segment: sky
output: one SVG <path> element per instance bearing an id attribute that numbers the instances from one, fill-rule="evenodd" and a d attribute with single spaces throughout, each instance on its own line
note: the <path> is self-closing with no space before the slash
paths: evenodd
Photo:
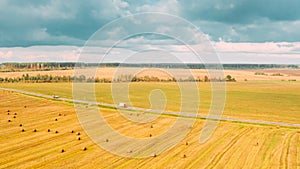
<path id="1" fill-rule="evenodd" d="M 300 0 L 266 0 L 262 1 L 256 0 L 137 0 L 92 0 L 88 1 L 78 0 L 28 0 L 24 1 L 14 0 L 0 0 L 0 62 L 7 62 L 64 61 L 77 61 L 88 40 L 100 29 L 114 20 L 145 12 L 156 12 L 178 16 L 196 27 L 211 43 L 222 63 L 261 63 L 300 64 Z M 167 32 L 179 32 L 185 35 L 184 39 L 196 37 L 184 24 L 178 25 L 176 20 L 163 19 L 149 15 L 142 24 L 133 26 L 136 20 L 120 23 L 106 32 L 101 32 L 101 37 L 89 52 L 89 57 L 102 57 L 109 48 L 108 44 L 117 39 L 121 39 L 130 32 L 137 32 L 146 28 L 157 30 L 163 29 Z M 163 50 L 177 55 L 185 62 L 198 62 L 190 56 L 191 52 L 183 49 L 183 44 L 169 37 L 153 35 L 142 34 L 123 40 L 108 56 L 107 61 L 122 61 L 122 57 L 134 55 L 137 51 L 154 50 Z M 154 53 L 144 55 L 149 60 Z"/>

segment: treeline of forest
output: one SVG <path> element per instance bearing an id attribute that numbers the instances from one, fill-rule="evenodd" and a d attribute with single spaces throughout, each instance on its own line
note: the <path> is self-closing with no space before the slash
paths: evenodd
<path id="1" fill-rule="evenodd" d="M 4 72 L 24 71 L 28 70 L 35 71 L 40 70 L 38 71 L 62 70 L 73 69 L 76 67 L 84 68 L 89 67 L 134 67 L 157 68 L 174 68 L 195 69 L 215 68 L 219 67 L 215 64 L 195 64 L 189 63 L 191 64 L 169 63 L 150 63 L 132 64 L 128 63 L 124 64 L 118 63 L 100 63 L 102 64 L 95 63 L 91 63 L 69 62 L 57 62 L 25 63 L 10 62 L 8 63 L 1 63 L 1 71 Z M 223 69 L 241 70 L 246 69 L 263 69 L 284 68 L 291 68 L 295 69 L 300 68 L 299 65 L 272 64 L 223 64 Z"/>
<path id="2" fill-rule="evenodd" d="M 23 74 L 22 77 L 8 78 L 9 77 L 3 78 L 0 77 L 0 83 L 48 83 L 69 82 L 80 82 L 97 83 L 101 83 L 122 82 L 200 82 L 219 81 L 223 81 L 234 82 L 237 80 L 230 75 L 228 75 L 223 79 L 219 78 L 215 78 L 211 79 L 207 76 L 205 76 L 202 78 L 199 77 L 195 78 L 191 76 L 185 79 L 174 79 L 176 78 L 163 79 L 157 78 L 159 77 L 149 76 L 139 77 L 128 74 L 118 76 L 117 78 L 113 78 L 113 80 L 112 80 L 105 78 L 91 77 L 87 77 L 83 75 L 77 76 L 61 76 L 43 75 L 31 76 L 27 74 Z"/>

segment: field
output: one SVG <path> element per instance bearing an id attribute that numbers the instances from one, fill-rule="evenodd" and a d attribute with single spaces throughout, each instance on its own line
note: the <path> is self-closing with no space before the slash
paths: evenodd
<path id="1" fill-rule="evenodd" d="M 199 135 L 204 124 L 205 120 L 197 119 L 187 136 L 176 146 L 170 150 L 154 157 L 140 158 L 125 158 L 110 153 L 97 146 L 87 135 L 80 124 L 72 103 L 36 97 L 0 90 L 0 127 L 1 131 L 0 140 L 0 168 L 129 168 L 300 168 L 300 128 L 294 127 L 286 127 L 275 125 L 265 125 L 250 123 L 222 121 L 213 135 L 205 144 L 199 144 Z M 300 124 L 300 81 L 282 81 L 278 79 L 254 79 L 252 80 L 227 83 L 227 89 L 226 104 L 223 117 L 228 117 Z M 126 119 L 114 109 L 101 107 L 100 112 L 111 127 L 126 136 L 137 138 L 146 138 L 159 136 L 165 132 L 173 125 L 177 118 L 173 116 L 164 115 L 149 123 L 137 124 Z M 164 94 L 167 100 L 166 111 L 180 111 L 180 94 L 178 86 L 173 82 L 136 82 L 129 85 L 129 97 L 133 106 L 137 107 L 150 108 L 149 96 L 154 89 L 160 89 Z M 50 95 L 58 95 L 65 98 L 72 98 L 72 83 L 2 83 L 0 87 L 17 89 Z M 199 114 L 207 114 L 209 110 L 212 96 L 209 82 L 197 82 L 201 100 Z M 96 98 L 98 102 L 113 103 L 111 84 L 107 83 L 98 83 L 95 87 Z M 89 108 L 83 106 L 88 113 Z M 145 114 L 151 118 L 153 114 Z M 114 136 L 109 138 L 114 141 Z M 271 78 L 283 78 L 276 76 Z M 120 149 L 126 146 L 120 145 Z"/>
<path id="2" fill-rule="evenodd" d="M 145 69 L 139 68 L 123 68 L 119 69 L 111 67 L 112 68 L 99 68 L 96 74 L 96 77 L 103 78 L 111 79 L 115 73 L 121 70 L 126 70 L 121 74 L 132 74 L 132 72 L 141 71 L 136 75 L 141 77 L 146 76 L 153 76 L 157 77 L 161 79 L 167 79 L 171 77 L 165 72 L 167 71 L 170 74 L 176 75 L 180 78 L 184 79 L 193 74 L 196 78 L 199 77 L 203 80 L 203 79 L 207 74 L 206 70 L 202 69 L 191 69 L 191 74 L 185 70 L 179 69 L 163 69 L 149 68 Z M 229 74 L 239 81 L 244 81 L 245 79 L 250 80 L 300 80 L 300 74 L 298 69 L 265 69 L 261 70 L 224 70 L 224 74 L 227 75 Z M 11 72 L 0 72 L 0 77 L 4 78 L 8 77 L 9 78 L 20 77 L 24 74 L 29 74 L 30 76 L 43 75 L 73 76 L 74 72 L 73 70 L 55 70 L 51 71 L 45 71 Z M 85 73 L 91 70 L 87 68 L 85 69 L 79 69 L 78 71 Z M 256 72 L 263 73 L 265 75 L 255 75 Z M 282 76 L 273 76 L 279 73 Z"/>
<path id="3" fill-rule="evenodd" d="M 124 168 L 155 168 L 159 167 L 164 168 L 209 168 L 213 167 L 220 168 L 254 168 L 269 167 L 296 168 L 300 166 L 300 139 L 300 133 L 299 129 L 249 124 L 222 122 L 213 136 L 206 144 L 199 144 L 198 137 L 204 121 L 199 119 L 196 122 L 188 136 L 177 146 L 169 151 L 161 154 L 156 157 L 152 157 L 140 159 L 135 159 L 123 158 L 109 153 L 101 149 L 90 140 L 84 132 L 77 119 L 72 105 L 69 103 L 43 99 L 7 92 L 1 91 L 0 116 L 1 137 L 0 164 L 1 168 L 41 168 L 75 168 L 79 167 L 86 168 Z M 101 113 L 105 116 L 109 124 L 121 133 L 135 137 L 149 137 L 149 133 L 155 136 L 160 134 L 165 131 L 176 118 L 169 116 L 164 116 L 149 124 L 134 125 L 122 118 L 112 109 L 101 109 Z M 65 153 L 60 153 L 63 148 Z M 20 131 L 25 128 L 25 132 Z M 79 136 L 82 140 L 77 140 Z M 10 116 L 7 114 L 9 109 Z M 47 132 L 48 128 L 52 131 Z M 76 132 L 71 133 L 72 129 Z M 81 135 L 77 136 L 78 131 Z M 84 146 L 87 150 L 83 151 Z M 11 122 L 7 122 L 10 118 Z M 153 128 L 149 127 L 153 124 Z M 37 128 L 37 132 L 33 131 Z"/>
<path id="4" fill-rule="evenodd" d="M 248 81 L 246 82 L 241 82 L 227 83 L 227 89 L 226 104 L 223 116 L 236 117 L 246 119 L 256 119 L 270 121 L 275 121 L 291 123 L 300 123 L 300 108 L 299 104 L 300 96 L 300 82 L 274 81 Z M 179 111 L 180 106 L 180 92 L 176 83 L 162 83 L 142 82 L 140 83 L 131 83 L 129 88 L 130 98 L 133 106 L 139 107 L 150 108 L 149 95 L 153 89 L 161 89 L 165 94 L 167 101 L 166 110 L 173 111 Z M 72 83 L 38 83 L 34 84 L 28 83 L 11 83 L 9 84 L 0 84 L 0 87 L 14 88 L 17 89 L 50 95 L 58 95 L 61 97 L 72 98 Z M 198 85 L 200 96 L 200 114 L 207 114 L 209 110 L 211 102 L 211 94 L 210 83 L 199 82 Z M 114 103 L 111 94 L 111 85 L 108 83 L 101 83 L 96 85 L 95 89 L 96 97 L 99 102 Z"/>

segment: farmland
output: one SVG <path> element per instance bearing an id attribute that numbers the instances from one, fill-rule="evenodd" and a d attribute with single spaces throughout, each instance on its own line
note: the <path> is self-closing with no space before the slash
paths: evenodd
<path id="1" fill-rule="evenodd" d="M 155 157 L 151 157 L 140 159 L 131 159 L 125 158 L 111 154 L 103 150 L 93 143 L 84 132 L 77 119 L 72 105 L 69 103 L 43 99 L 9 92 L 5 91 L 1 91 L 0 121 L 1 131 L 1 137 L 0 164 L 1 168 L 19 168 L 22 164 L 22 168 L 75 168 L 79 167 L 86 168 L 97 168 L 100 166 L 104 168 L 113 168 L 117 167 L 122 168 L 155 168 L 159 167 L 170 168 L 176 168 L 223 167 L 231 168 L 234 167 L 256 168 L 265 167 L 274 167 L 278 166 L 292 168 L 299 167 L 300 157 L 299 155 L 300 147 L 299 141 L 300 137 L 299 129 L 295 128 L 290 128 L 226 122 L 221 122 L 219 126 L 211 139 L 204 144 L 199 144 L 198 137 L 203 125 L 204 121 L 199 119 L 196 122 L 188 136 L 183 140 L 174 148 Z M 149 137 L 149 133 L 152 133 L 153 137 L 158 135 L 167 130 L 175 119 L 175 117 L 167 116 L 163 116 L 149 124 L 143 124 L 135 125 L 121 117 L 114 110 L 101 108 L 101 112 L 111 126 L 123 134 L 135 137 Z M 81 132 L 81 140 L 78 140 L 77 132 Z M 12 118 L 16 112 L 16 118 Z M 35 128 L 38 132 L 32 132 Z M 10 114 L 6 114 L 8 109 Z M 7 122 L 9 118 L 12 122 Z M 20 131 L 25 128 L 25 132 Z M 48 128 L 52 132 L 47 132 Z M 76 133 L 71 133 L 72 129 Z M 87 150 L 83 151 L 84 146 Z M 61 153 L 62 148 L 65 152 Z M 149 127 L 153 124 L 153 128 Z"/>
<path id="2" fill-rule="evenodd" d="M 224 70 L 225 75 L 229 74 L 236 78 L 239 81 L 244 81 L 245 79 L 250 80 L 300 80 L 300 76 L 299 69 L 264 69 L 260 70 L 254 69 L 256 70 Z M 130 74 L 130 72 L 134 72 L 139 71 L 138 76 L 141 77 L 148 75 L 149 76 L 153 76 L 157 77 L 161 79 L 167 79 L 171 77 L 165 72 L 167 72 L 170 74 L 176 75 L 181 78 L 185 78 L 189 76 L 188 72 L 181 69 L 167 69 L 149 68 L 145 69 L 141 68 L 127 68 L 125 69 L 121 69 L 122 71 L 125 70 L 124 74 Z M 23 74 L 28 74 L 31 76 L 43 75 L 62 76 L 71 76 L 74 74 L 74 70 L 53 70 L 49 71 L 33 71 L 11 72 L 0 72 L 0 78 L 9 78 L 22 77 Z M 96 73 L 96 77 L 102 78 L 111 79 L 116 72 L 120 70 L 120 69 L 113 67 L 109 67 L 105 68 L 99 68 Z M 207 75 L 206 69 L 191 69 L 191 73 L 197 78 L 198 77 L 202 78 Z M 77 69 L 84 74 L 91 71 L 89 67 L 84 69 Z M 259 73 L 264 73 L 261 75 L 254 75 L 258 72 Z M 281 76 L 274 76 L 278 74 Z"/>
<path id="3" fill-rule="evenodd" d="M 0 127 L 1 131 L 0 140 L 0 168 L 125 168 L 252 168 L 300 168 L 300 128 L 239 122 L 221 121 L 218 127 L 210 139 L 205 144 L 199 144 L 199 135 L 203 127 L 205 120 L 197 119 L 187 136 L 176 146 L 168 151 L 154 157 L 140 158 L 126 158 L 112 154 L 96 145 L 88 136 L 80 124 L 72 103 L 61 101 L 30 96 L 13 92 L 0 90 Z M 300 82 L 275 79 L 251 79 L 247 81 L 242 80 L 226 83 L 226 102 L 223 117 L 227 117 L 299 124 L 300 120 Z M 111 127 L 123 135 L 136 138 L 146 138 L 159 136 L 168 130 L 176 121 L 177 117 L 164 115 L 149 123 L 135 123 L 124 118 L 115 109 L 100 107 L 100 112 Z M 132 106 L 146 108 L 151 108 L 149 97 L 152 91 L 159 90 L 164 93 L 166 100 L 166 111 L 180 111 L 181 96 L 180 89 L 175 82 L 131 82 L 129 88 L 129 96 Z M 1 83 L 0 87 L 16 89 L 49 95 L 57 95 L 64 98 L 72 98 L 72 83 Z M 200 95 L 200 101 L 199 114 L 208 115 L 212 97 L 209 82 L 196 82 Z M 111 83 L 95 83 L 95 95 L 98 102 L 113 103 Z M 282 76 L 268 76 L 262 75 L 263 77 L 282 78 Z M 90 107 L 84 107 L 88 113 Z M 252 71 L 251 77 L 256 77 Z M 151 118 L 152 114 L 145 114 Z M 124 148 L 121 144 L 118 148 Z M 21 73 L 19 72 L 7 72 L 11 73 Z M 265 72 L 270 74 L 274 72 Z"/>
<path id="4" fill-rule="evenodd" d="M 223 115 L 226 116 L 247 119 L 256 119 L 270 121 L 276 121 L 292 123 L 300 123 L 300 108 L 298 100 L 300 100 L 300 82 L 274 81 L 248 81 L 244 82 L 227 83 L 227 92 L 225 109 Z M 153 89 L 160 89 L 166 95 L 167 101 L 166 110 L 173 111 L 179 111 L 181 101 L 179 88 L 176 83 L 156 83 L 152 82 L 144 83 L 131 83 L 129 90 L 130 95 L 129 96 L 133 106 L 146 108 L 150 108 L 149 95 Z M 9 84 L 0 84 L 0 87 L 12 88 L 17 89 L 50 95 L 58 95 L 67 98 L 72 98 L 72 83 L 38 83 L 34 84 L 30 83 L 11 83 Z M 210 83 L 197 83 L 199 90 L 201 103 L 200 104 L 200 114 L 207 114 L 209 110 L 211 102 L 211 94 Z M 108 103 L 113 103 L 111 92 L 111 84 L 107 83 L 96 84 L 95 90 L 97 101 Z"/>

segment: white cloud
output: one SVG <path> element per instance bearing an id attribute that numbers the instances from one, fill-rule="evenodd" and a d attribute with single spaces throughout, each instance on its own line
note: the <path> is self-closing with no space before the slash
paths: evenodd
<path id="1" fill-rule="evenodd" d="M 10 49 L 9 51 L 5 52 L 7 53 L 3 52 L 0 51 L 0 58 L 3 59 L 8 59 L 12 57 L 13 55 L 13 53 Z"/>

